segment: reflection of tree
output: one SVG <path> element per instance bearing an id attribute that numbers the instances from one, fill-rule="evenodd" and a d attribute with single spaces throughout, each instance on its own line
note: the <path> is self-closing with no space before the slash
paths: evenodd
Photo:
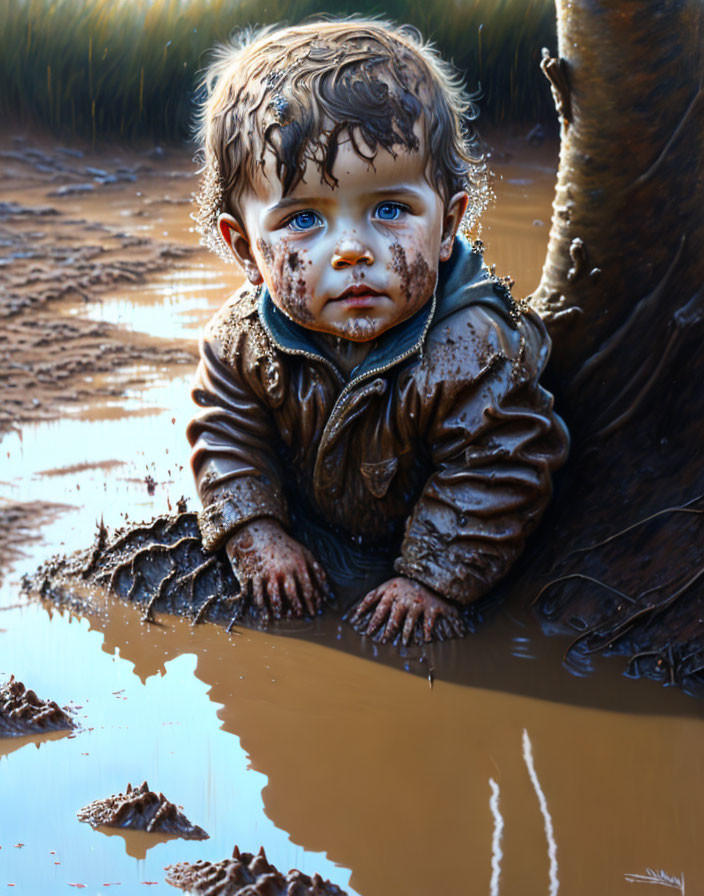
<path id="1" fill-rule="evenodd" d="M 552 384 L 574 436 L 573 453 L 547 527 L 538 534 L 531 571 L 543 573 L 540 609 L 545 616 L 576 632 L 585 653 L 614 647 L 631 655 L 630 669 L 694 687 L 704 668 L 703 590 L 704 574 L 704 472 L 701 461 L 701 345 L 704 327 L 704 8 L 698 0 L 627 0 L 620 2 L 558 2 L 559 59 L 544 59 L 562 121 L 560 165 L 549 248 L 542 281 L 532 300 L 545 316 L 553 337 Z"/>

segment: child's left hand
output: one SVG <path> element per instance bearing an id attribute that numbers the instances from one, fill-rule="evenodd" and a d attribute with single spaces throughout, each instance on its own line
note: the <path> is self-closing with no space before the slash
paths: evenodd
<path id="1" fill-rule="evenodd" d="M 354 611 L 350 620 L 353 626 L 368 636 L 372 635 L 386 622 L 385 628 L 377 639 L 385 643 L 393 640 L 403 625 L 401 636 L 402 644 L 407 645 L 413 636 L 418 622 L 422 622 L 423 640 L 431 642 L 435 633 L 441 639 L 455 636 L 460 637 L 466 633 L 466 628 L 456 608 L 438 595 L 419 583 L 401 576 L 389 580 L 367 594 Z M 369 614 L 373 607 L 377 607 L 368 621 Z"/>

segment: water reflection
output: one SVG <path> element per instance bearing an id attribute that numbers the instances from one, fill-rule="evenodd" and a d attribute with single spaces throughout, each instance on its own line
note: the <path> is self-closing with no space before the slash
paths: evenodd
<path id="1" fill-rule="evenodd" d="M 442 645 L 435 658 L 438 673 L 432 690 L 424 679 L 328 646 L 330 632 L 321 627 L 313 641 L 249 631 L 230 637 L 217 627 L 164 619 L 160 627 L 141 626 L 137 610 L 114 602 L 106 614 L 90 618 L 90 629 L 102 634 L 102 650 L 130 664 L 134 676 L 146 684 L 170 676 L 181 661 L 192 656 L 194 677 L 204 684 L 224 731 L 236 736 L 249 757 L 250 768 L 266 776 L 262 797 L 267 816 L 295 842 L 352 870 L 352 885 L 366 896 L 403 892 L 453 892 L 468 874 L 486 890 L 492 873 L 492 826 L 490 779 L 500 788 L 504 827 L 501 881 L 505 892 L 540 892 L 555 871 L 550 851 L 560 850 L 560 881 L 567 892 L 594 893 L 608 880 L 616 893 L 625 873 L 650 861 L 685 870 L 694 878 L 704 873 L 696 831 L 684 819 L 695 817 L 704 794 L 704 774 L 697 758 L 703 731 L 699 718 L 655 713 L 637 715 L 545 700 L 540 690 L 551 674 L 561 676 L 550 657 L 532 663 L 516 660 L 521 670 L 543 669 L 531 679 L 537 687 L 530 695 L 497 690 L 496 669 L 486 671 L 492 688 L 453 684 L 443 679 L 442 670 L 460 662 L 455 645 Z M 489 661 L 491 653 L 477 637 L 463 644 L 465 666 Z M 229 768 L 210 766 L 216 789 L 231 779 Z M 623 687 L 618 677 L 607 672 L 600 680 L 603 693 Z M 181 768 L 194 769 L 186 743 L 179 741 Z M 584 857 L 584 840 L 600 859 L 590 867 Z M 671 692 L 681 711 L 699 705 Z M 546 844 L 546 811 L 551 819 L 553 847 Z M 587 683 L 561 673 L 579 689 Z M 211 725 L 201 711 L 198 724 Z M 653 825 L 652 811 L 663 821 Z M 618 836 L 627 827 L 628 841 Z M 661 693 L 650 683 L 650 695 Z"/>

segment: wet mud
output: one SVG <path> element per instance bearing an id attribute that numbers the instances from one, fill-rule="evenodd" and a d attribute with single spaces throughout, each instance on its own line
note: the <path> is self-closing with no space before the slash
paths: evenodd
<path id="1" fill-rule="evenodd" d="M 206 620 L 227 626 L 246 619 L 248 607 L 238 602 L 239 588 L 224 550 L 213 553 L 204 551 L 195 513 L 184 512 L 173 516 L 161 516 L 150 522 L 126 528 L 110 534 L 105 527 L 99 525 L 93 547 L 69 556 L 57 557 L 45 564 L 32 576 L 25 577 L 23 586 L 28 593 L 36 593 L 61 605 L 84 611 L 95 608 L 101 590 L 141 608 L 143 622 L 155 622 L 157 611 L 190 617 L 195 624 Z M 256 624 L 256 615 L 250 615 L 250 621 Z"/>
<path id="2" fill-rule="evenodd" d="M 390 248 L 392 256 L 392 269 L 400 279 L 402 292 L 408 304 L 418 297 L 430 294 L 435 284 L 435 276 L 429 267 L 426 260 L 420 251 L 417 251 L 410 265 L 406 253 L 400 243 L 393 243 Z"/>
<path id="3" fill-rule="evenodd" d="M 91 380 L 98 374 L 141 363 L 193 364 L 196 355 L 192 345 L 182 340 L 167 340 L 135 334 L 112 324 L 86 319 L 79 314 L 68 317 L 61 310 L 68 303 L 91 303 L 117 287 L 143 283 L 154 273 L 185 262 L 194 249 L 175 242 L 162 241 L 121 227 L 119 221 L 104 213 L 88 218 L 71 213 L 78 198 L 93 201 L 134 184 L 138 186 L 154 174 L 153 162 L 127 155 L 130 161 L 102 159 L 98 168 L 77 149 L 71 156 L 61 147 L 38 147 L 22 137 L 0 141 L 0 182 L 9 201 L 0 202 L 0 340 L 6 348 L 0 359 L 0 384 L 5 394 L 0 412 L 0 431 L 16 428 L 29 421 L 57 418 L 63 405 L 95 397 L 100 391 Z"/>
<path id="4" fill-rule="evenodd" d="M 262 239 L 258 239 L 258 246 L 272 275 L 278 301 L 292 319 L 305 325 L 314 319 L 308 304 L 307 287 L 303 266 L 306 262 L 306 251 L 292 251 L 285 237 L 275 248 L 268 242 Z"/>
<path id="5" fill-rule="evenodd" d="M 41 734 L 51 731 L 69 730 L 75 728 L 75 723 L 71 716 L 54 701 L 40 699 L 33 690 L 27 689 L 23 683 L 11 677 L 0 689 L 0 737 Z"/>
<path id="6" fill-rule="evenodd" d="M 200 827 L 191 823 L 178 806 L 166 799 L 162 793 L 156 793 L 150 790 L 146 781 L 134 788 L 128 783 L 125 793 L 115 794 L 105 798 L 96 800 L 78 811 L 77 816 L 79 821 L 88 823 L 93 826 L 106 826 L 132 829 L 151 833 L 170 834 L 186 839 L 205 840 L 210 836 Z"/>
<path id="7" fill-rule="evenodd" d="M 346 896 L 345 892 L 329 881 L 325 881 L 317 874 L 311 877 L 297 870 L 290 870 L 285 876 L 273 865 L 268 862 L 262 846 L 258 854 L 242 853 L 236 845 L 231 859 L 218 862 L 200 861 L 193 863 L 179 863 L 166 867 L 166 881 L 173 886 L 198 896 L 210 894 L 221 896 L 315 896 Z"/>
<path id="8" fill-rule="evenodd" d="M 0 584 L 3 579 L 5 571 L 13 560 L 24 554 L 30 544 L 41 540 L 41 527 L 56 518 L 57 514 L 68 509 L 67 504 L 52 503 L 40 501 L 29 501 L 25 502 L 5 500 L 0 499 Z"/>
<path id="9" fill-rule="evenodd" d="M 140 608 L 142 623 L 158 622 L 158 613 L 188 617 L 194 625 L 207 621 L 224 627 L 229 631 L 236 625 L 262 627 L 267 624 L 248 594 L 242 594 L 224 549 L 212 552 L 204 550 L 195 512 L 182 513 L 158 517 L 150 522 L 126 527 L 111 534 L 103 525 L 98 526 L 93 547 L 67 556 L 56 556 L 22 581 L 25 592 L 81 612 L 92 613 L 102 603 L 102 594 L 120 599 Z M 452 619 L 438 619 L 431 639 L 445 641 L 475 630 L 489 602 L 483 601 L 466 608 L 460 608 Z M 425 645 L 426 639 L 422 620 L 414 622 L 409 638 L 410 644 Z M 354 628 L 362 635 L 374 612 L 373 607 L 351 621 Z M 323 610 L 339 617 L 346 608 L 343 600 Z M 391 642 L 397 645 L 403 643 L 400 629 Z M 383 625 L 372 640 L 381 641 L 384 635 Z"/>

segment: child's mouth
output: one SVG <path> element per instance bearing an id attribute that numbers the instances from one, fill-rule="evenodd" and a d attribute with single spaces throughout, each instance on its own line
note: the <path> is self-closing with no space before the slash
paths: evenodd
<path id="1" fill-rule="evenodd" d="M 356 284 L 346 289 L 340 295 L 330 300 L 334 302 L 342 302 L 349 307 L 368 307 L 374 304 L 378 298 L 384 294 L 366 285 Z"/>

